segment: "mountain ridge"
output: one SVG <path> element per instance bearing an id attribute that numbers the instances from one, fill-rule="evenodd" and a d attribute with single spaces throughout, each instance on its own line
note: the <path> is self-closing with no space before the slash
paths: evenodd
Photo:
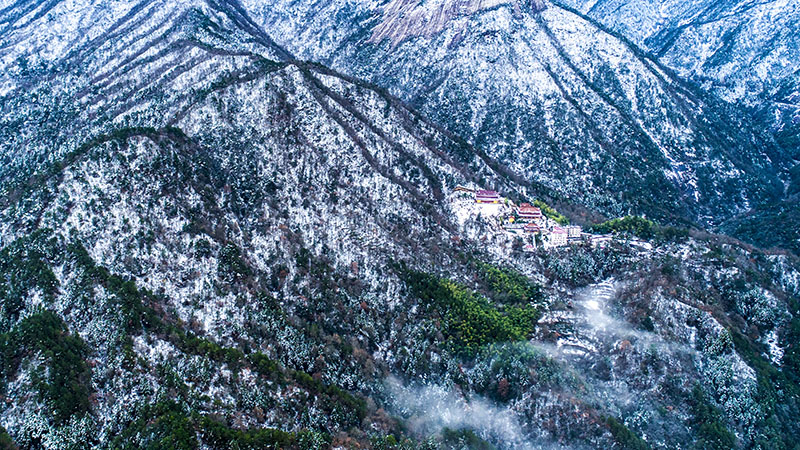
<path id="1" fill-rule="evenodd" d="M 683 447 L 698 442 L 727 442 L 739 447 L 791 442 L 797 433 L 800 269 L 792 255 L 768 254 L 726 237 L 663 227 L 636 216 L 599 225 L 605 236 L 585 234 L 568 242 L 559 223 L 603 220 L 591 205 L 578 205 L 444 127 L 384 89 L 317 64 L 297 61 L 270 40 L 282 30 L 257 27 L 235 3 L 163 0 L 132 5 L 97 0 L 78 15 L 66 14 L 68 2 L 16 2 L 24 10 L 50 9 L 12 39 L 23 39 L 5 55 L 0 83 L 13 92 L 0 98 L 3 161 L 13 161 L 0 175 L 0 441 L 24 448 L 325 448 L 422 449 L 479 446 L 505 448 Z M 25 50 L 69 23 L 87 31 L 62 58 L 44 62 Z M 538 205 L 541 226 L 566 238 L 561 246 L 553 236 L 527 232 L 520 212 L 527 201 Z M 492 203 L 478 203 L 479 190 L 491 190 Z"/>
<path id="2" fill-rule="evenodd" d="M 738 181 L 716 180 L 690 156 L 700 148 L 714 148 L 711 159 L 740 161 L 739 151 L 747 155 L 743 160 L 764 162 L 756 177 L 748 174 L 753 164 L 734 163 L 731 171 L 746 170 L 737 176 L 750 177 L 749 189 L 771 191 L 758 193 L 763 200 L 778 196 L 781 182 L 771 176 L 785 171 L 785 157 L 768 136 L 736 136 L 722 125 L 737 113 L 689 90 L 627 41 L 620 41 L 592 27 L 554 2 L 533 12 L 515 2 L 499 2 L 473 14 L 456 15 L 443 23 L 448 27 L 433 37 L 412 38 L 382 45 L 369 33 L 380 28 L 380 15 L 386 10 L 413 13 L 415 6 L 393 1 L 383 6 L 361 6 L 345 1 L 322 5 L 310 2 L 280 4 L 268 10 L 251 3 L 244 5 L 267 26 L 285 30 L 280 36 L 303 36 L 283 43 L 304 59 L 315 60 L 387 88 L 448 129 L 462 135 L 527 178 L 542 182 L 562 195 L 613 215 L 622 213 L 634 205 L 624 206 L 605 190 L 618 193 L 619 187 L 603 188 L 611 168 L 600 174 L 584 163 L 571 173 L 548 154 L 547 147 L 556 145 L 562 154 L 591 158 L 590 150 L 609 160 L 622 158 L 617 153 L 630 152 L 650 167 L 637 168 L 655 178 L 665 178 L 662 193 L 640 192 L 630 195 L 642 203 L 649 195 L 659 199 L 641 210 L 657 217 L 681 209 L 678 215 L 693 222 L 720 221 L 692 211 L 719 202 L 718 211 L 745 210 L 747 205 L 733 187 Z M 632 75 L 638 88 L 655 96 L 634 100 L 625 90 L 627 81 L 612 68 L 592 62 L 612 55 L 616 45 L 631 55 L 631 66 L 641 65 L 641 75 Z M 536 104 L 557 97 L 571 123 L 536 123 L 549 112 L 518 103 Z M 585 57 L 596 49 L 574 49 L 577 40 L 569 41 L 570 27 L 575 27 L 587 43 L 599 36 L 613 44 L 598 46 L 607 56 Z M 603 198 L 602 202 L 563 185 L 574 176 L 581 176 L 584 188 L 589 180 L 598 185 L 588 188 Z M 630 176 L 629 186 L 645 185 L 624 162 L 613 161 L 626 169 L 620 177 Z M 496 36 L 499 45 L 485 43 L 480 37 L 464 42 L 466 26 L 477 36 Z M 664 99 L 670 114 L 645 106 L 655 98 Z M 342 18 L 333 30 L 321 17 L 339 14 Z M 654 125 L 655 115 L 675 129 L 666 133 Z M 417 7 L 427 12 L 450 4 L 442 1 Z M 583 123 L 591 132 L 572 131 L 570 127 Z M 516 74 L 532 81 L 527 84 L 503 74 Z M 532 125 L 513 124 L 514 119 L 499 119 L 511 115 Z M 542 49 L 517 51 L 517 47 L 537 45 Z M 660 208 L 653 205 L 671 202 L 674 208 Z M 646 163 L 647 159 L 665 158 L 664 162 Z M 706 119 L 698 123 L 694 117 L 697 113 Z M 499 118 L 488 119 L 487 109 Z M 554 40 L 552 26 L 561 37 Z M 288 18 L 293 13 L 303 20 Z M 514 92 L 502 86 L 516 86 Z M 659 151 L 651 148 L 654 139 Z M 753 128 L 743 125 L 736 130 Z"/>

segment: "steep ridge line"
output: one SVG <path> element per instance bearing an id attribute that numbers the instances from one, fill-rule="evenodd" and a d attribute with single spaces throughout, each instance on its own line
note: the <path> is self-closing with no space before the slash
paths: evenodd
<path id="1" fill-rule="evenodd" d="M 303 63 L 296 60 L 294 56 L 276 43 L 266 34 L 262 28 L 251 19 L 238 0 L 222 0 L 219 4 L 214 0 L 208 0 L 209 4 L 216 5 L 226 11 L 235 22 L 241 24 L 242 28 L 269 48 L 278 49 L 283 56 L 299 67 L 303 67 Z M 477 153 L 486 164 L 498 173 L 518 184 L 533 186 L 533 183 L 524 180 L 518 175 L 508 169 L 504 168 L 482 151 L 470 145 L 471 150 Z M 400 104 L 407 110 L 412 110 L 409 106 L 384 90 L 379 88 L 373 84 L 367 83 L 341 74 L 329 68 L 325 67 L 326 72 L 355 84 L 365 84 L 371 89 L 379 89 L 383 97 L 392 97 L 392 102 Z M 231 13 L 222 4 L 229 6 L 235 11 Z M 443 127 L 435 126 L 438 132 L 444 132 Z M 434 126 L 430 120 L 424 119 L 429 126 Z M 447 132 L 448 137 L 456 139 L 452 133 Z M 537 192 L 543 191 L 542 186 L 538 187 Z"/>

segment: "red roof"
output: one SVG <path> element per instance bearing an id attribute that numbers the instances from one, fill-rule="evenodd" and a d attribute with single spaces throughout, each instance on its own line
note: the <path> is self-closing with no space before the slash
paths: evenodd
<path id="1" fill-rule="evenodd" d="M 563 228 L 559 226 L 554 226 L 552 230 L 552 233 L 565 234 L 568 232 Z"/>
<path id="2" fill-rule="evenodd" d="M 523 204 L 518 208 L 518 212 L 522 214 L 529 214 L 540 215 L 541 213 L 541 209 L 537 207 L 534 207 L 528 204 Z"/>

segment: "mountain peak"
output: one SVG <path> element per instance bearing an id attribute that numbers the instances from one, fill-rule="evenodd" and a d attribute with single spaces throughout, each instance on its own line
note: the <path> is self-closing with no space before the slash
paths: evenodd
<path id="1" fill-rule="evenodd" d="M 407 39 L 418 37 L 430 38 L 446 29 L 451 21 L 464 18 L 482 11 L 503 6 L 511 8 L 515 16 L 519 16 L 523 9 L 537 11 L 544 9 L 545 5 L 544 0 L 533 0 L 529 1 L 517 0 L 431 0 L 420 2 L 409 0 L 394 0 L 379 8 L 380 21 L 373 29 L 369 42 L 378 43 L 385 39 L 389 40 L 395 45 Z M 463 28 L 467 24 L 461 23 L 458 27 Z"/>

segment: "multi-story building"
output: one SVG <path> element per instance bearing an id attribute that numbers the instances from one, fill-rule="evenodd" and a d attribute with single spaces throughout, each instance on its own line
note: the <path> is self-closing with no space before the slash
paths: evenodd
<path id="1" fill-rule="evenodd" d="M 478 190 L 475 196 L 476 203 L 493 204 L 500 203 L 501 199 L 498 192 L 490 190 Z"/>

